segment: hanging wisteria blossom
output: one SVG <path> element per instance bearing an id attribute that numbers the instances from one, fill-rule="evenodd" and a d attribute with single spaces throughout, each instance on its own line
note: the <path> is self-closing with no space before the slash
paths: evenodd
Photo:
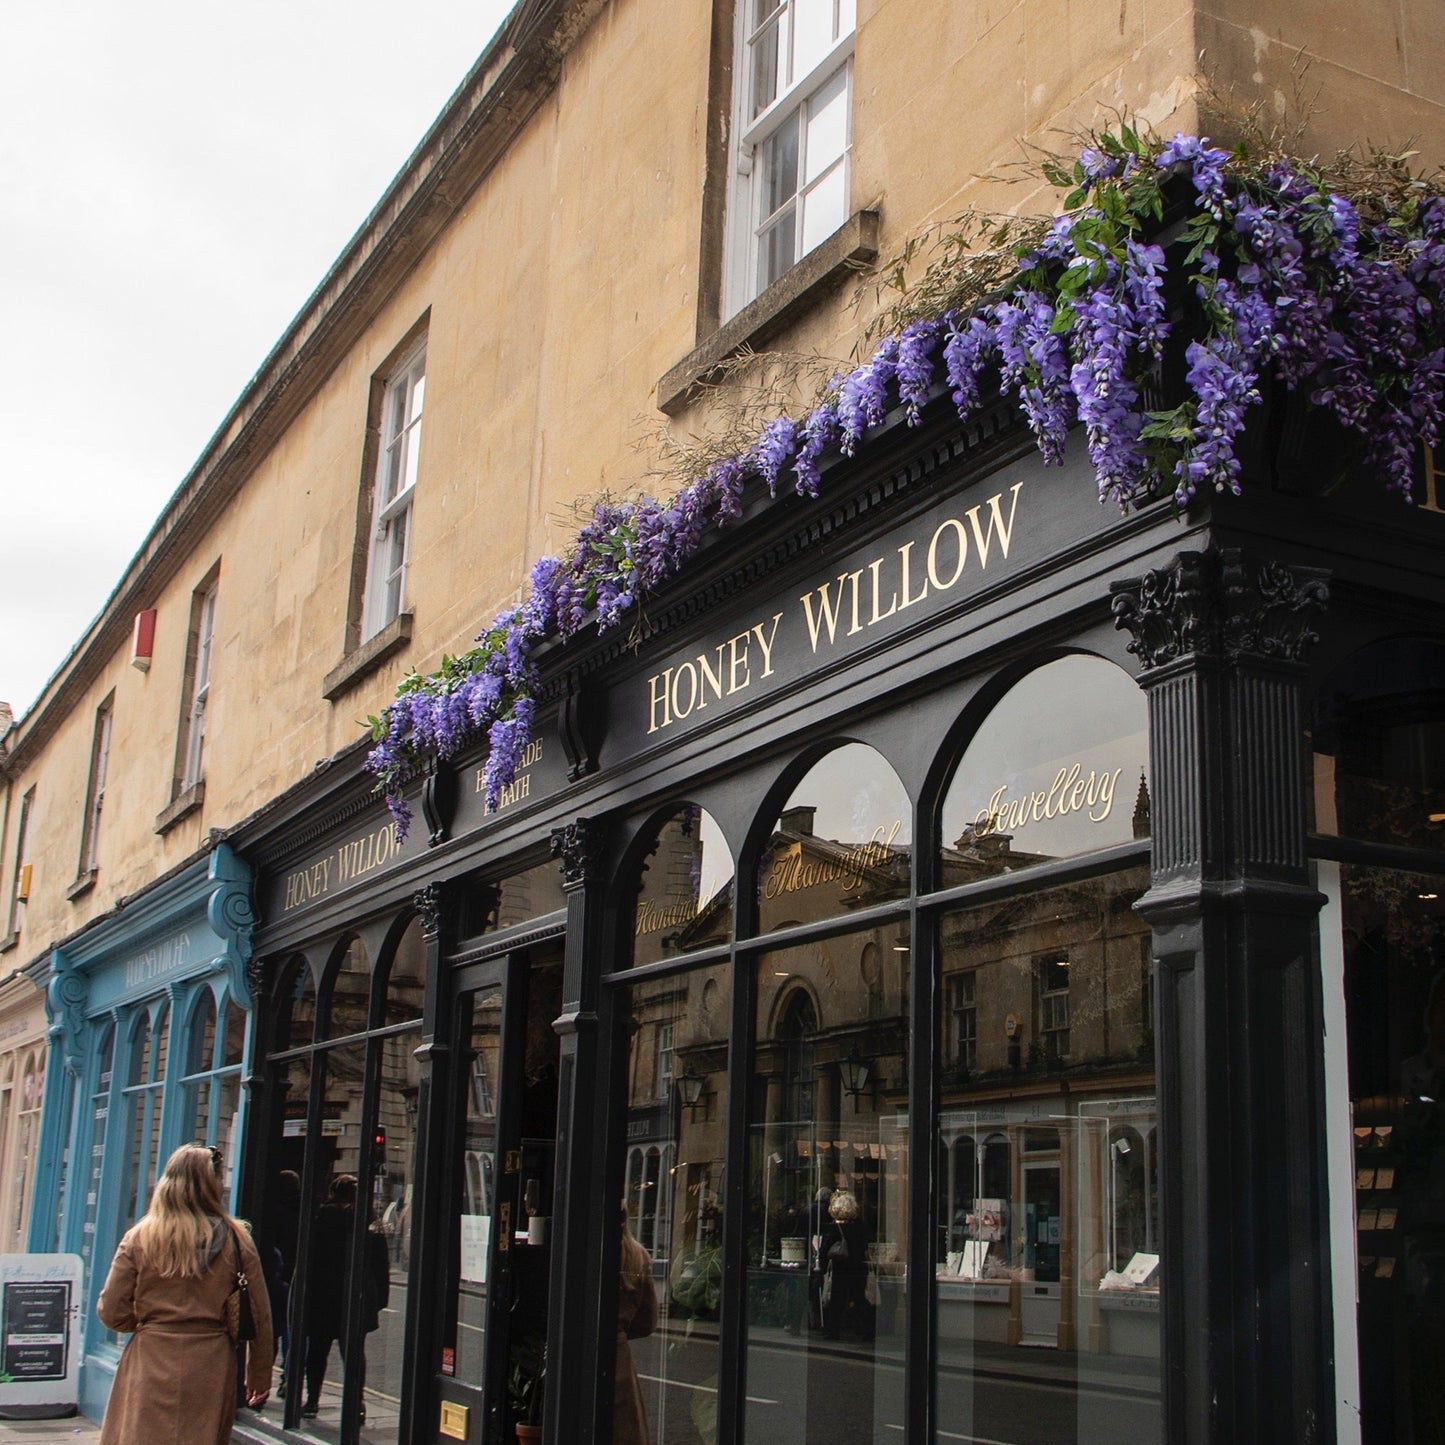
<path id="1" fill-rule="evenodd" d="M 798 418 L 779 416 L 741 453 L 715 462 L 668 501 L 599 502 L 565 556 L 543 558 L 532 567 L 526 600 L 499 615 L 471 649 L 428 676 L 410 675 L 372 727 L 374 745 L 367 762 L 402 834 L 410 821 L 403 791 L 431 762 L 488 741 L 483 787 L 490 806 L 512 777 L 533 729 L 537 644 L 616 625 L 684 570 L 710 532 L 739 518 L 749 478 L 817 498 L 830 455 L 854 456 L 896 407 L 909 426 L 944 392 L 965 421 L 996 392 L 1015 399 L 1046 463 L 1060 463 L 1069 430 L 1080 427 L 1102 499 L 1130 509 L 1170 494 L 1182 510 L 1201 492 L 1241 490 L 1239 442 L 1266 375 L 1303 394 L 1360 439 L 1364 467 L 1408 500 L 1418 447 L 1438 442 L 1445 379 L 1445 195 L 1389 158 L 1332 172 L 1276 154 L 1258 160 L 1183 134 L 1164 144 L 1124 125 L 1083 148 L 1074 164 L 1045 163 L 1045 177 L 1068 192 L 1061 215 L 1013 253 L 1012 279 L 984 299 L 909 320 Z M 1171 341 L 1182 359 L 1183 395 L 1167 409 L 1149 409 Z M 1171 279 L 1184 319 L 1166 313 Z"/>

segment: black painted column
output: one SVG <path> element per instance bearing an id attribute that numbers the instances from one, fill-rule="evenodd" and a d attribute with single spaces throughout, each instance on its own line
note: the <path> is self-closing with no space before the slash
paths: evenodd
<path id="1" fill-rule="evenodd" d="M 444 1183 L 450 1173 L 441 1146 L 446 1137 L 446 1117 L 454 1081 L 452 1051 L 449 1045 L 451 996 L 443 975 L 443 956 L 449 944 L 453 911 L 451 891 L 443 884 L 433 882 L 415 892 L 414 902 L 421 925 L 425 954 L 422 1038 L 414 1053 L 418 1061 L 417 1126 L 409 1233 L 410 1251 L 404 1339 L 410 1343 L 404 1363 L 403 1396 L 405 1403 L 399 1431 L 399 1445 L 436 1439 L 439 1403 L 434 1383 L 440 1368 L 443 1292 L 433 1286 L 447 1277 L 450 1233 L 454 1227 Z"/>
<path id="2" fill-rule="evenodd" d="M 1235 550 L 1182 553 L 1171 566 L 1114 587 L 1116 622 L 1131 633 L 1149 700 L 1153 803 L 1153 886 L 1137 907 L 1154 929 L 1161 1200 L 1165 1434 L 1169 1442 L 1326 1442 L 1335 1435 L 1324 1180 L 1322 1026 L 1314 934 L 1321 897 L 1310 885 L 1304 846 L 1307 752 L 1301 717 L 1302 652 L 1315 638 L 1308 624 L 1328 598 L 1323 574 L 1248 560 Z"/>
<path id="3" fill-rule="evenodd" d="M 553 1025 L 560 1038 L 557 1123 L 549 1298 L 547 1387 L 544 1416 L 544 1445 L 588 1445 L 599 1437 L 601 1400 L 611 1400 L 609 1382 L 614 1366 L 615 1318 L 610 1332 L 601 1330 L 602 1260 L 607 1254 L 603 1219 L 617 1215 L 603 1200 L 605 1140 L 596 1129 L 599 1099 L 605 1092 L 599 1072 L 599 989 L 606 840 L 598 823 L 581 818 L 552 834 L 552 853 L 562 861 L 567 907 L 561 1014 Z"/>

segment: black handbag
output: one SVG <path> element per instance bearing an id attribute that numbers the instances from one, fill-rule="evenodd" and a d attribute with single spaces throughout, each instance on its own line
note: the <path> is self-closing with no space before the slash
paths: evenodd
<path id="1" fill-rule="evenodd" d="M 238 1238 L 235 1227 L 231 1225 L 230 1230 L 235 1272 L 234 1284 L 226 1299 L 224 1313 L 226 1330 L 232 1341 L 239 1345 L 253 1340 L 256 1335 L 255 1323 L 250 1301 L 248 1279 L 243 1267 Z"/>

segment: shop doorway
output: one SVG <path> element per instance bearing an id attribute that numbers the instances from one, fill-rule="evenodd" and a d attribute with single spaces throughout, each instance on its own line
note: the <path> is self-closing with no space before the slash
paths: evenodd
<path id="1" fill-rule="evenodd" d="M 440 1440 L 464 1440 L 473 1445 L 512 1445 L 515 1425 L 534 1412 L 538 1423 L 545 1392 L 545 1352 L 556 1139 L 558 1039 L 552 1025 L 561 1008 L 562 950 L 561 941 L 511 954 L 457 971 L 452 984 L 455 1064 L 448 1122 L 446 1198 L 451 1264 L 444 1298 L 438 1383 Z"/>

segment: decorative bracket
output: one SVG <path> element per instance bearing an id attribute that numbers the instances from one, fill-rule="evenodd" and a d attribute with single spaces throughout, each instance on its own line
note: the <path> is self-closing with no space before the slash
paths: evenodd
<path id="1" fill-rule="evenodd" d="M 427 771 L 421 794 L 421 805 L 423 816 L 429 830 L 429 846 L 435 847 L 451 838 L 451 827 L 457 805 L 458 781 L 456 770 L 440 759 L 435 757 Z"/>

